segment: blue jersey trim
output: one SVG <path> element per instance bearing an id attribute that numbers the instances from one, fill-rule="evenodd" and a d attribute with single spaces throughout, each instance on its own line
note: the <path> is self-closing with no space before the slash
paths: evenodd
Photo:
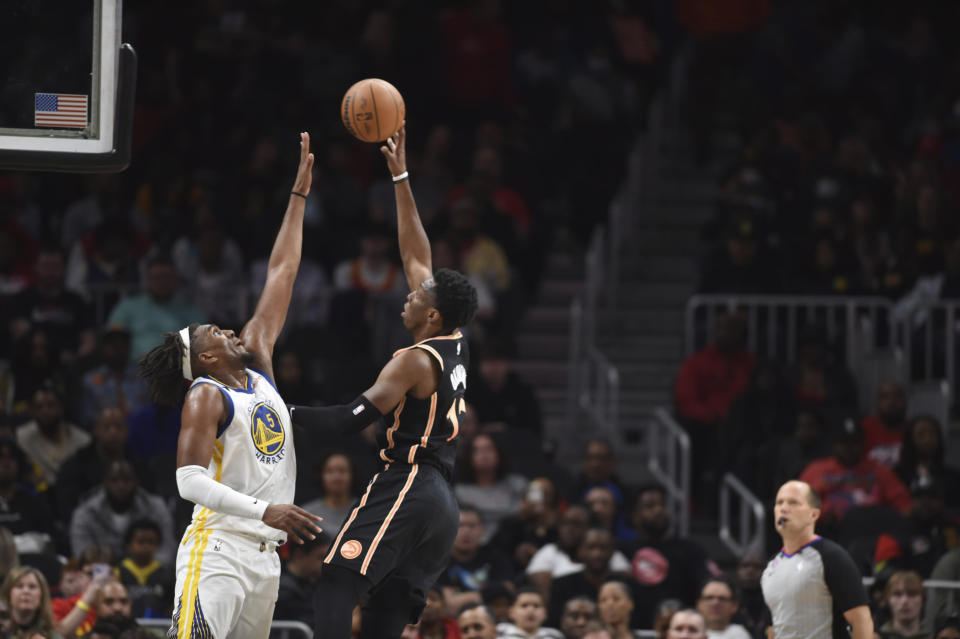
<path id="1" fill-rule="evenodd" d="M 279 391 L 276 385 L 269 375 L 262 371 L 256 368 L 250 367 L 248 366 L 247 368 L 257 373 L 266 379 L 271 386 L 279 393 Z"/>
<path id="2" fill-rule="evenodd" d="M 817 536 L 817 537 L 809 542 L 798 549 L 793 553 L 787 553 L 782 547 L 780 553 L 781 554 L 788 558 L 791 558 L 802 551 L 804 549 L 814 543 L 821 540 L 822 538 L 821 536 Z"/>

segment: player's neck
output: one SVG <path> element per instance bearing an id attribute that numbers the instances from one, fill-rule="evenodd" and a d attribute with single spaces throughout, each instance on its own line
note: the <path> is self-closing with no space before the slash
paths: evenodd
<path id="1" fill-rule="evenodd" d="M 211 371 L 208 376 L 232 388 L 246 389 L 248 383 L 246 368 L 241 369 L 229 370 Z"/>
<path id="2" fill-rule="evenodd" d="M 812 528 L 808 528 L 794 535 L 783 535 L 783 549 L 785 553 L 792 555 L 808 544 L 815 540 L 818 536 Z"/>

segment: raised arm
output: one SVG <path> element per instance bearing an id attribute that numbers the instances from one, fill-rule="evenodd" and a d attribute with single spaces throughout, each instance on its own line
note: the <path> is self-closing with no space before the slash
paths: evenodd
<path id="1" fill-rule="evenodd" d="M 287 209 L 270 255 L 265 285 L 254 313 L 241 332 L 241 338 L 248 349 L 263 359 L 258 364 L 272 376 L 272 354 L 275 343 L 284 325 L 292 294 L 293 285 L 297 274 L 301 258 L 303 222 L 306 199 L 311 187 L 314 156 L 310 151 L 310 140 L 309 133 L 300 133 L 300 159 L 297 175 L 289 199 Z"/>
<path id="2" fill-rule="evenodd" d="M 395 193 L 397 209 L 398 241 L 405 274 L 410 290 L 416 290 L 422 282 L 432 276 L 432 262 L 430 244 L 420 219 L 408 178 L 396 179 L 407 174 L 407 166 L 405 152 L 405 125 L 399 132 L 387 140 L 385 145 L 380 149 L 387 160 L 388 167 L 395 182 Z"/>

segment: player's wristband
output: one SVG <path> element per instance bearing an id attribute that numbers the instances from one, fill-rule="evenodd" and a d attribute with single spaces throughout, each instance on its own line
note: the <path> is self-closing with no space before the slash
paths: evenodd
<path id="1" fill-rule="evenodd" d="M 311 429 L 328 432 L 332 431 L 337 434 L 358 433 L 382 416 L 377 409 L 365 396 L 361 395 L 356 400 L 346 405 L 324 407 L 288 406 L 292 422 L 296 425 Z"/>
<path id="2" fill-rule="evenodd" d="M 306 200 L 308 195 L 294 191 L 291 191 L 290 194 L 296 196 L 300 197 Z"/>
<path id="3" fill-rule="evenodd" d="M 400 174 L 392 177 L 392 181 L 396 184 L 400 183 L 409 179 L 409 175 L 408 171 L 405 171 Z"/>

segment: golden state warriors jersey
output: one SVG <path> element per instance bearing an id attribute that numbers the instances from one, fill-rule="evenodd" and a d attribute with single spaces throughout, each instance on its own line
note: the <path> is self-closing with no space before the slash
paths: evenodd
<path id="1" fill-rule="evenodd" d="M 207 468 L 207 474 L 214 479 L 243 494 L 275 504 L 291 504 L 294 500 L 296 474 L 296 462 L 291 421 L 286 407 L 271 379 L 255 369 L 246 368 L 247 380 L 245 389 L 232 388 L 210 376 L 198 377 L 191 385 L 190 390 L 201 383 L 215 385 L 227 400 L 228 414 L 223 426 L 219 426 L 211 461 Z M 220 530 L 281 543 L 286 540 L 286 533 L 266 525 L 261 521 L 224 514 L 196 505 L 186 540 L 194 533 L 204 530 Z"/>

